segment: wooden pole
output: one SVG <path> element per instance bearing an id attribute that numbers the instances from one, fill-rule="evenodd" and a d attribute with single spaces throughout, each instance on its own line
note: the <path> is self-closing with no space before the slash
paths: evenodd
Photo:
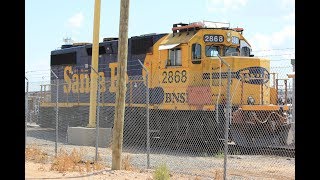
<path id="1" fill-rule="evenodd" d="M 118 52 L 118 57 L 117 80 L 116 98 L 115 111 L 113 131 L 112 152 L 112 170 L 121 170 L 121 158 L 123 139 L 123 132 L 124 118 L 125 108 L 126 78 L 125 78 L 127 70 L 128 43 L 128 31 L 129 9 L 129 0 L 121 0 L 120 9 L 119 31 Z"/>
<path id="2" fill-rule="evenodd" d="M 91 67 L 98 72 L 98 66 L 99 46 L 99 39 L 100 19 L 100 10 L 101 0 L 95 0 L 94 13 L 93 35 L 92 55 L 92 63 Z M 91 69 L 90 80 L 91 78 L 90 85 L 90 101 L 89 118 L 89 122 L 88 127 L 95 127 L 96 125 L 96 101 L 97 95 L 97 73 L 92 70 Z"/>

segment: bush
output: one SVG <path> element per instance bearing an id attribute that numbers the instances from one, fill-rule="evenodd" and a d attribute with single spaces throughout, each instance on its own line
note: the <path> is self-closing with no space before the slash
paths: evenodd
<path id="1" fill-rule="evenodd" d="M 131 158 L 128 154 L 123 160 L 122 158 L 122 169 L 121 167 L 122 170 L 131 171 L 134 169 L 131 163 Z"/>
<path id="2" fill-rule="evenodd" d="M 72 152 L 68 155 L 67 151 L 61 148 L 60 151 L 57 156 L 53 160 L 53 162 L 50 169 L 53 170 L 61 172 L 68 172 L 66 171 L 72 172 L 76 171 L 81 172 L 85 172 L 83 171 L 90 172 L 96 170 L 100 170 L 104 168 L 103 164 L 99 162 L 84 160 L 84 152 L 80 150 L 81 151 L 78 151 L 74 148 Z"/>
<path id="3" fill-rule="evenodd" d="M 220 151 L 213 156 L 216 158 L 224 158 L 224 152 Z"/>
<path id="4" fill-rule="evenodd" d="M 49 157 L 47 153 L 43 152 L 40 148 L 34 145 L 32 145 L 28 146 L 25 150 L 25 156 L 27 161 L 33 161 L 39 163 L 43 163 L 47 162 L 49 158 L 47 157 Z"/>
<path id="5" fill-rule="evenodd" d="M 169 169 L 168 169 L 166 164 L 161 164 L 161 165 L 157 167 L 154 173 L 154 176 L 153 176 L 155 180 L 169 180 L 170 178 L 170 174 Z"/>

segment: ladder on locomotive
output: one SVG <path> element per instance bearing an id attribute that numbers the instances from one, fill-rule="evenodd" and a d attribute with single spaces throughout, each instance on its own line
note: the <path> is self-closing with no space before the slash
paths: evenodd
<path id="1" fill-rule="evenodd" d="M 292 103 L 291 102 L 288 97 L 288 80 L 290 79 L 284 78 L 278 78 L 278 73 L 271 73 L 269 74 L 273 76 L 273 83 L 272 87 L 276 89 L 276 93 L 277 97 L 278 98 L 277 103 L 283 105 L 290 103 Z M 281 83 L 282 82 L 284 83 Z"/>

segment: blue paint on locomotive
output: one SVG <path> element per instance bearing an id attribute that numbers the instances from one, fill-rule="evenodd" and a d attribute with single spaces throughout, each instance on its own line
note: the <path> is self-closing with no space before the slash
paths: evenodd
<path id="1" fill-rule="evenodd" d="M 64 78 L 64 70 L 66 66 L 72 66 L 72 74 L 87 74 L 90 78 L 91 70 L 90 66 L 92 58 L 92 47 L 91 43 L 86 45 L 67 47 L 68 48 L 59 49 L 51 51 L 51 68 L 58 77 L 60 81 L 59 84 L 65 83 Z M 127 73 L 130 78 L 136 79 L 134 76 L 141 78 L 143 69 L 138 61 L 139 59 L 143 64 L 147 53 L 151 51 L 154 43 L 167 34 L 152 34 L 150 35 L 138 36 L 132 37 L 128 39 L 128 50 L 127 69 Z M 114 103 L 117 94 L 109 91 L 110 84 L 111 70 L 108 64 L 117 62 L 118 48 L 118 40 L 110 40 L 99 43 L 99 55 L 98 72 L 104 72 L 106 80 L 106 91 L 101 96 L 102 102 L 107 103 Z M 146 87 L 144 82 L 135 82 L 135 84 L 127 83 L 126 102 L 137 103 L 146 103 L 146 98 L 142 95 L 146 93 Z M 81 92 L 73 93 L 74 92 L 65 93 L 63 89 L 65 85 L 61 85 L 59 88 L 59 102 L 79 103 L 89 102 L 90 97 L 90 93 L 79 93 Z M 153 104 L 153 103 L 157 104 L 162 102 L 164 97 L 163 89 L 159 87 L 157 88 L 150 88 L 150 103 Z M 51 96 L 52 100 L 56 100 L 56 88 L 51 88 Z M 56 77 L 51 74 L 51 84 L 55 84 Z M 86 64 L 88 65 L 86 69 Z"/>

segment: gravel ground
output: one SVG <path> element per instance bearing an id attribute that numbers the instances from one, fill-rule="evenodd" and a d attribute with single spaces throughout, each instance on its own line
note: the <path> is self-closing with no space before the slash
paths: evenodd
<path id="1" fill-rule="evenodd" d="M 293 158 L 273 156 L 251 155 L 229 155 L 227 159 L 227 171 L 229 179 L 295 179 L 295 159 Z M 150 170 L 154 169 L 162 163 L 166 163 L 170 170 L 170 172 L 184 174 L 178 176 L 186 176 L 187 179 L 198 177 L 198 179 L 214 179 L 217 175 L 221 177 L 224 165 L 224 160 L 223 156 L 219 156 L 203 157 L 161 154 L 150 154 Z M 27 145 L 35 145 L 52 157 L 54 156 L 55 144 L 55 135 L 54 130 L 35 127 L 28 127 L 27 138 Z M 59 136 L 58 150 L 61 148 L 69 152 L 71 152 L 74 148 L 85 153 L 84 159 L 93 160 L 95 156 L 95 147 L 70 145 L 66 144 L 66 135 L 61 133 Z M 144 153 L 134 153 L 124 150 L 123 153 L 123 157 L 128 155 L 131 159 L 131 163 L 133 166 L 141 171 L 146 171 L 147 167 L 147 155 Z M 112 163 L 111 150 L 110 148 L 99 148 L 99 155 L 104 163 L 110 167 Z M 142 179 L 152 179 L 150 173 Z"/>

